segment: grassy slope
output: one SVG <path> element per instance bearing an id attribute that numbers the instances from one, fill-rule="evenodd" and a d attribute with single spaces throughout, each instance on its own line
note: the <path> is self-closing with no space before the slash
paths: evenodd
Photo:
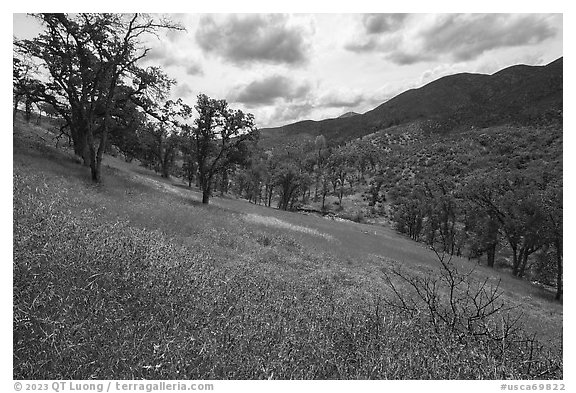
<path id="1" fill-rule="evenodd" d="M 39 127 L 17 124 L 14 137 L 14 378 L 23 378 L 417 378 L 527 378 L 514 362 L 488 355 L 481 342 L 476 348 L 461 347 L 450 334 L 439 336 L 417 320 L 387 309 L 384 318 L 376 298 L 388 296 L 383 274 L 392 266 L 401 266 L 414 274 L 431 275 L 437 265 L 433 253 L 383 227 L 339 222 L 269 209 L 233 199 L 214 197 L 211 206 L 201 206 L 199 193 L 108 156 L 104 185 L 93 187 L 86 172 L 68 152 L 47 146 L 48 135 Z M 506 301 L 517 305 L 526 313 L 525 328 L 553 344 L 561 343 L 562 306 L 548 301 L 546 293 L 523 282 L 479 267 L 477 277 L 502 278 Z M 456 264 L 469 267 L 466 261 L 456 260 Z"/>

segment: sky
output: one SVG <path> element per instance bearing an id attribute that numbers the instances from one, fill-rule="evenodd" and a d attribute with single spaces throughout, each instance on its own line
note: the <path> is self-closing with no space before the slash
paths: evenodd
<path id="1" fill-rule="evenodd" d="M 544 65 L 563 56 L 563 14 L 520 14 L 265 14 L 251 13 L 247 14 L 165 14 L 187 30 L 163 32 L 159 37 L 149 37 L 145 43 L 151 49 L 142 66 L 159 66 L 178 83 L 171 92 L 173 98 L 181 97 L 186 103 L 195 104 L 197 94 L 203 93 L 213 98 L 226 99 L 232 108 L 253 113 L 259 128 L 279 126 L 307 119 L 317 120 L 336 117 L 350 111 L 363 113 L 408 89 L 420 87 L 443 76 L 460 72 L 491 73 L 515 64 Z M 31 38 L 42 30 L 35 20 L 24 14 L 13 14 L 13 34 L 19 38 Z"/>

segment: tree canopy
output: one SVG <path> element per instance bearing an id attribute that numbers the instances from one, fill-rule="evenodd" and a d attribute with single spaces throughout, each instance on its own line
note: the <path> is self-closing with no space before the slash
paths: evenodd
<path id="1" fill-rule="evenodd" d="M 37 87 L 34 92 L 35 99 L 50 104 L 65 121 L 74 145 L 74 151 L 91 170 L 92 178 L 95 182 L 101 181 L 101 163 L 110 130 L 114 109 L 120 107 L 128 100 L 152 94 L 153 89 L 162 89 L 169 79 L 157 69 L 142 69 L 137 62 L 146 56 L 149 50 L 141 45 L 144 35 L 155 34 L 161 29 L 179 29 L 179 26 L 167 20 L 157 20 L 150 16 L 139 14 L 52 14 L 46 13 L 34 15 L 46 28 L 38 37 L 28 40 L 16 40 L 15 46 L 18 53 L 36 60 L 41 66 L 41 73 L 33 80 Z"/>

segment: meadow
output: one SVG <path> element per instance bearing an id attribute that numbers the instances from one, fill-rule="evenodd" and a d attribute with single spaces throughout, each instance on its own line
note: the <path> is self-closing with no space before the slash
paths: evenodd
<path id="1" fill-rule="evenodd" d="M 167 180 L 141 167 L 106 156 L 102 183 L 96 186 L 68 148 L 56 148 L 51 134 L 41 127 L 17 121 L 14 128 L 13 217 L 13 379 L 559 379 L 563 378 L 562 343 L 562 307 L 548 290 L 459 258 L 448 259 L 386 227 L 334 220 L 263 207 L 230 197 L 214 197 L 210 206 L 201 205 L 201 193 L 176 179 Z"/>

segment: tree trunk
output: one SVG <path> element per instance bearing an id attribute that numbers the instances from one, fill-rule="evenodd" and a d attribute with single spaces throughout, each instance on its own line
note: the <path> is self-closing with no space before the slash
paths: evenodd
<path id="1" fill-rule="evenodd" d="M 93 182 L 96 183 L 100 183 L 101 181 L 101 168 L 100 161 L 97 156 L 96 152 L 93 146 L 90 146 L 90 161 L 91 177 Z"/>
<path id="2" fill-rule="evenodd" d="M 162 161 L 161 170 L 161 177 L 168 179 L 170 176 L 170 165 L 168 164 L 168 160 L 166 156 Z"/>
<path id="3" fill-rule="evenodd" d="M 260 205 L 262 202 L 262 184 L 260 184 L 258 188 L 258 193 L 257 198 L 258 196 L 258 202 L 256 202 Z"/>
<path id="4" fill-rule="evenodd" d="M 71 131 L 71 135 L 73 143 L 74 149 L 75 154 L 82 159 L 84 166 L 90 166 L 91 159 L 90 156 L 90 150 L 88 140 L 88 132 L 85 126 L 76 124 L 75 126 L 71 124 L 70 127 Z"/>
<path id="5" fill-rule="evenodd" d="M 91 173 L 92 181 L 95 183 L 100 183 L 102 179 L 101 174 L 101 165 L 97 162 L 93 165 L 91 165 Z"/>
<path id="6" fill-rule="evenodd" d="M 209 204 L 209 198 L 210 200 L 212 179 L 205 174 L 201 173 L 199 177 L 200 177 L 200 184 L 202 191 L 202 203 L 205 204 Z"/>
<path id="7" fill-rule="evenodd" d="M 101 168 L 103 159 L 103 155 L 105 148 L 107 140 L 108 128 L 106 124 L 108 122 L 105 120 L 105 124 L 101 134 L 100 139 L 99 145 L 97 151 L 94 147 L 94 142 L 91 136 L 89 136 L 88 141 L 89 141 L 88 146 L 90 154 L 90 158 L 91 178 L 94 183 L 100 183 L 102 179 L 101 172 Z"/>
<path id="8" fill-rule="evenodd" d="M 492 268 L 494 267 L 495 257 L 496 245 L 494 244 L 489 246 L 488 246 L 486 250 L 487 254 L 487 266 Z"/>
<path id="9" fill-rule="evenodd" d="M 289 185 L 291 184 L 285 184 L 284 187 L 281 198 L 279 202 L 279 208 L 282 210 L 288 210 L 289 205 L 291 201 L 293 193 L 293 188 Z"/>
<path id="10" fill-rule="evenodd" d="M 162 178 L 169 178 L 170 174 L 169 173 L 169 163 L 168 165 L 169 160 L 168 155 L 170 154 L 166 151 L 165 150 L 163 155 L 162 148 L 162 146 L 159 150 L 159 154 L 160 168 L 160 173 Z"/>
<path id="11" fill-rule="evenodd" d="M 517 275 L 518 267 L 520 262 L 519 259 L 521 259 L 522 251 L 521 249 L 520 254 L 519 256 L 518 253 L 517 246 L 511 246 L 513 253 L 513 260 L 512 273 L 515 277 Z"/>
<path id="12" fill-rule="evenodd" d="M 20 96 L 18 95 L 14 98 L 13 115 L 13 121 L 15 121 L 18 109 L 18 106 L 20 102 Z"/>
<path id="13" fill-rule="evenodd" d="M 562 280 L 563 276 L 562 259 L 562 246 L 561 244 L 562 240 L 557 238 L 554 243 L 556 248 L 557 268 L 557 289 L 555 297 L 556 300 L 560 300 L 562 296 L 563 292 L 563 284 Z"/>
<path id="14" fill-rule="evenodd" d="M 297 196 L 295 195 L 291 197 L 289 207 L 290 210 L 293 210 L 294 204 L 296 201 L 297 200 Z"/>
<path id="15" fill-rule="evenodd" d="M 222 196 L 226 193 L 228 192 L 228 172 L 225 168 L 222 172 L 221 177 L 220 191 Z"/>
<path id="16" fill-rule="evenodd" d="M 30 122 L 32 114 L 32 103 L 29 98 L 26 98 L 25 103 L 25 118 L 26 122 Z"/>
<path id="17" fill-rule="evenodd" d="M 529 255 L 533 252 L 532 251 L 531 249 L 526 249 L 523 255 L 522 254 L 522 259 L 520 265 L 518 269 L 517 276 L 519 277 L 523 277 L 525 273 L 525 271 L 527 264 Z"/>

